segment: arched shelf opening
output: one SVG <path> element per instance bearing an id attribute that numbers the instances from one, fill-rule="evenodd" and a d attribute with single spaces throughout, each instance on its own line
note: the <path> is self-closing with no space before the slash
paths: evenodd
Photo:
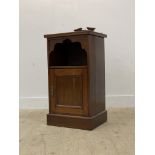
<path id="1" fill-rule="evenodd" d="M 87 66 L 87 54 L 84 48 L 83 50 L 80 42 L 72 42 L 71 40 L 67 39 L 66 39 L 61 43 L 56 43 L 53 51 L 51 51 L 49 58 L 49 65 L 50 67 L 55 66 Z"/>

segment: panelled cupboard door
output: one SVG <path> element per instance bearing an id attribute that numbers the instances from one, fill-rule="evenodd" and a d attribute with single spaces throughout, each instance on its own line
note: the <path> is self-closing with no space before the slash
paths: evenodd
<path id="1" fill-rule="evenodd" d="M 49 76 L 51 82 L 49 86 L 50 101 L 51 109 L 52 113 L 67 114 L 78 115 L 82 115 L 87 116 L 88 114 L 88 103 L 87 98 L 88 100 L 87 93 L 87 71 L 88 70 L 79 68 L 80 69 L 75 69 L 71 68 L 73 69 L 50 69 Z"/>

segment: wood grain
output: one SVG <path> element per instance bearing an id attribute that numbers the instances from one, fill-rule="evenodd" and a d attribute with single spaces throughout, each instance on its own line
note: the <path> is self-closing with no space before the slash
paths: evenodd
<path id="1" fill-rule="evenodd" d="M 84 69 L 75 68 L 77 69 L 70 68 L 72 69 L 50 69 L 50 73 L 49 78 L 51 82 L 50 89 L 49 87 L 50 91 L 52 88 L 54 92 L 51 96 L 51 103 L 52 107 L 51 111 L 54 113 L 63 114 L 82 115 L 88 116 L 88 108 L 87 85 L 87 71 L 88 70 Z"/>
<path id="2" fill-rule="evenodd" d="M 84 129 L 91 129 L 96 127 L 92 125 L 88 125 L 89 127 L 84 128 L 85 124 L 90 124 L 89 119 L 84 119 L 87 121 L 83 124 L 82 121 L 84 120 L 83 116 L 91 118 L 95 117 L 92 121 L 97 127 L 100 123 L 97 122 L 105 122 L 107 117 L 107 112 L 105 108 L 105 73 L 104 42 L 104 38 L 107 37 L 106 35 L 101 33 L 90 31 L 79 31 L 75 32 L 67 33 L 51 34 L 43 36 L 47 39 L 47 44 L 48 62 L 49 98 L 49 113 L 47 116 L 47 124 L 60 125 L 63 120 L 63 126 L 67 126 L 69 120 L 73 125 L 69 124 L 68 127 L 76 127 L 74 121 L 78 120 L 73 120 L 74 116 L 81 116 L 81 126 L 82 127 L 78 126 L 78 128 Z M 99 113 L 104 113 L 104 116 L 96 117 Z M 71 115 L 70 120 L 66 118 L 66 115 Z M 60 113 L 63 116 L 58 117 Z M 58 121 L 56 124 L 56 120 Z"/>

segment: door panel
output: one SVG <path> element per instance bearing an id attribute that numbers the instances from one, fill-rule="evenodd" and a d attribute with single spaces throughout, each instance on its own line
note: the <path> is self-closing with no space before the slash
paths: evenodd
<path id="1" fill-rule="evenodd" d="M 68 76 L 59 76 L 56 78 L 57 96 L 56 95 L 57 100 L 57 104 L 59 105 L 63 105 L 78 106 L 82 106 L 82 80 L 81 76 L 72 76 L 66 75 Z"/>
<path id="2" fill-rule="evenodd" d="M 87 74 L 86 69 L 50 69 L 50 77 L 52 82 L 50 85 L 50 89 L 49 89 L 51 93 L 50 92 L 51 102 L 51 111 L 54 113 L 69 114 L 82 115 L 86 115 L 88 114 L 87 105 L 88 105 L 87 100 Z"/>

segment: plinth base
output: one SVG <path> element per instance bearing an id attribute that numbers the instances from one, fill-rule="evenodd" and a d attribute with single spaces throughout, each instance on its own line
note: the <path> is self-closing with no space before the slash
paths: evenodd
<path id="1" fill-rule="evenodd" d="M 103 111 L 95 115 L 90 117 L 74 116 L 58 114 L 47 114 L 47 125 L 60 126 L 64 127 L 75 128 L 87 130 L 91 130 L 95 128 L 101 124 L 107 121 L 107 111 L 105 111 L 107 110 Z"/>

